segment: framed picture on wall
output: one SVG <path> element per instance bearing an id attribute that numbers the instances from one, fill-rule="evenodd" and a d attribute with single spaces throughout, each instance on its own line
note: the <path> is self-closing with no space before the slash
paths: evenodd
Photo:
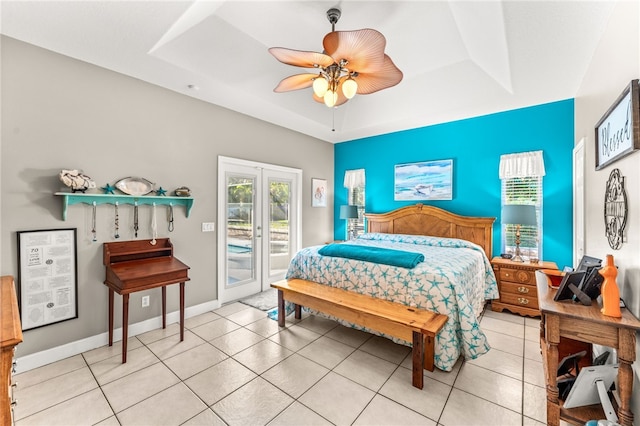
<path id="1" fill-rule="evenodd" d="M 312 178 L 312 207 L 327 207 L 327 180 L 323 179 Z"/>
<path id="2" fill-rule="evenodd" d="M 420 162 L 396 165 L 394 176 L 394 200 L 399 201 L 430 200 L 453 200 L 452 183 L 453 159 L 441 160 Z"/>
<path id="3" fill-rule="evenodd" d="M 595 169 L 599 170 L 640 148 L 640 94 L 639 79 L 630 81 L 631 82 L 595 126 L 595 138 L 596 144 Z"/>
<path id="4" fill-rule="evenodd" d="M 23 331 L 71 319 L 78 318 L 77 291 L 77 277 L 76 228 L 60 229 L 25 231 L 17 231 L 18 243 L 18 297 L 22 327 Z"/>

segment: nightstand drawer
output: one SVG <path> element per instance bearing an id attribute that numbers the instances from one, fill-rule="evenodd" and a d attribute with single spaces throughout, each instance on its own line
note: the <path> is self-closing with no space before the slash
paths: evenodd
<path id="1" fill-rule="evenodd" d="M 535 277 L 535 270 L 530 269 L 526 270 L 507 268 L 500 268 L 499 274 L 500 281 L 508 281 L 518 283 L 529 284 L 534 286 L 533 292 L 535 293 L 535 286 L 536 282 Z"/>
<path id="2" fill-rule="evenodd" d="M 520 295 L 509 293 L 500 294 L 500 301 L 507 304 L 515 306 L 519 306 L 528 308 L 538 310 L 538 304 L 537 295 L 535 292 L 532 294 L 524 295 Z"/>
<path id="3" fill-rule="evenodd" d="M 530 298 L 537 298 L 537 290 L 535 285 L 521 284 L 509 282 L 502 281 L 500 284 L 500 292 L 501 296 L 504 294 L 510 294 L 520 296 L 526 296 Z"/>

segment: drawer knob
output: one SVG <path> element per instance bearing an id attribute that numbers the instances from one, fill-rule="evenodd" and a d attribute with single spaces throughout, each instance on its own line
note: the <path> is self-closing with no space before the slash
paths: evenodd
<path id="1" fill-rule="evenodd" d="M 526 298 L 518 298 L 518 302 L 522 305 L 527 305 L 529 302 L 530 301 Z"/>
<path id="2" fill-rule="evenodd" d="M 524 294 L 528 294 L 529 290 L 527 287 L 521 286 L 517 288 L 518 292 Z"/>

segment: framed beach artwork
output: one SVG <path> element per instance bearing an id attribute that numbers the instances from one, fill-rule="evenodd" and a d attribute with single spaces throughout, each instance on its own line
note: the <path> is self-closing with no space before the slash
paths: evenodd
<path id="1" fill-rule="evenodd" d="M 394 200 L 399 201 L 434 200 L 453 200 L 452 182 L 453 160 L 449 159 L 447 160 L 441 160 L 420 162 L 396 165 L 395 168 Z"/>
<path id="2" fill-rule="evenodd" d="M 327 180 L 323 179 L 312 178 L 312 207 L 327 207 Z"/>

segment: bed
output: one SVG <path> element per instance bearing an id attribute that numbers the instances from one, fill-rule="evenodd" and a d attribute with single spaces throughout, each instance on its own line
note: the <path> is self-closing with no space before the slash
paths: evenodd
<path id="1" fill-rule="evenodd" d="M 340 257 L 324 256 L 318 253 L 324 246 L 312 246 L 300 250 L 291 261 L 286 279 L 299 278 L 372 296 L 447 315 L 449 320 L 436 338 L 434 362 L 435 366 L 444 371 L 450 371 L 461 355 L 468 359 L 474 359 L 490 350 L 486 336 L 479 327 L 479 317 L 487 300 L 499 298 L 496 280 L 489 261 L 492 251 L 492 228 L 495 218 L 469 217 L 460 216 L 432 206 L 418 204 L 401 208 L 385 214 L 366 214 L 367 232 L 356 239 L 342 243 L 357 246 L 391 248 L 405 252 L 421 253 L 425 259 L 414 268 L 406 268 Z M 333 318 L 345 325 L 357 328 L 361 327 Z M 397 342 L 408 345 L 410 343 L 393 339 Z"/>

